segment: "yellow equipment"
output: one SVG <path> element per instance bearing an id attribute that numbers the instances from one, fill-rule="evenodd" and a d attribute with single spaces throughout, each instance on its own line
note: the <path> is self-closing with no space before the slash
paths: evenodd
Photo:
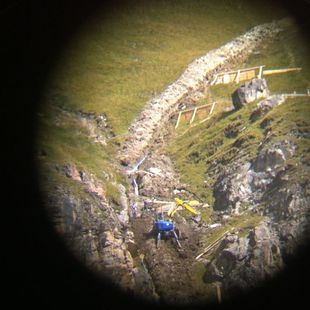
<path id="1" fill-rule="evenodd" d="M 175 198 L 176 205 L 169 209 L 168 214 L 168 216 L 172 217 L 180 208 L 181 207 L 183 207 L 195 215 L 198 215 L 198 212 L 192 207 L 191 206 L 180 199 L 179 198 Z"/>

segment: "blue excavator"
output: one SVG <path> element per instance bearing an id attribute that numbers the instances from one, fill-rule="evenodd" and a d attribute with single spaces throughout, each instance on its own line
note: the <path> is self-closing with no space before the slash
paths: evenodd
<path id="1" fill-rule="evenodd" d="M 156 247 L 159 248 L 160 246 L 161 237 L 163 237 L 169 235 L 173 237 L 174 237 L 179 248 L 182 248 L 177 235 L 175 231 L 175 226 L 172 220 L 170 219 L 165 219 L 162 213 L 157 215 L 155 220 L 154 223 L 154 228 L 157 234 L 156 243 Z"/>

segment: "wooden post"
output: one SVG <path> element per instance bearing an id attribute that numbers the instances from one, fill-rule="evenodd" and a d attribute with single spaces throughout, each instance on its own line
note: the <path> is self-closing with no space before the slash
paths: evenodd
<path id="1" fill-rule="evenodd" d="M 197 107 L 195 107 L 195 108 L 190 121 L 190 123 L 191 125 L 193 121 L 194 121 L 197 110 Z"/>
<path id="2" fill-rule="evenodd" d="M 216 103 L 215 101 L 212 105 L 211 109 L 209 113 L 209 115 L 211 115 L 214 109 Z"/>
<path id="3" fill-rule="evenodd" d="M 237 85 L 240 81 L 240 70 L 237 71 L 236 81 Z"/>
<path id="4" fill-rule="evenodd" d="M 262 78 L 263 68 L 263 66 L 261 66 L 259 67 L 259 71 L 258 78 L 261 79 Z"/>
<path id="5" fill-rule="evenodd" d="M 180 120 L 182 112 L 179 112 L 178 118 L 175 126 L 175 129 L 178 127 Z"/>
<path id="6" fill-rule="evenodd" d="M 219 304 L 222 302 L 221 289 L 219 284 L 217 282 L 216 287 L 216 291 L 217 299 Z"/>
<path id="7" fill-rule="evenodd" d="M 214 78 L 211 82 L 210 84 L 211 86 L 215 84 L 216 84 L 217 79 L 218 75 L 216 74 Z"/>
<path id="8" fill-rule="evenodd" d="M 296 68 L 292 68 L 276 69 L 264 70 L 264 75 L 268 75 L 277 74 L 286 73 L 288 72 L 299 71 L 303 69 L 300 67 L 294 67 Z"/>

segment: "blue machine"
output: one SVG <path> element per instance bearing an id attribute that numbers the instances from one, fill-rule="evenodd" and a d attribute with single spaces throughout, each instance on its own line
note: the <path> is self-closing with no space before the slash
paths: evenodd
<path id="1" fill-rule="evenodd" d="M 154 223 L 154 227 L 157 233 L 157 243 L 156 245 L 158 249 L 160 245 L 161 235 L 172 234 L 172 235 L 175 239 L 179 247 L 181 248 L 181 243 L 180 245 L 176 232 L 175 234 L 174 225 L 173 221 L 161 219 L 157 219 Z"/>

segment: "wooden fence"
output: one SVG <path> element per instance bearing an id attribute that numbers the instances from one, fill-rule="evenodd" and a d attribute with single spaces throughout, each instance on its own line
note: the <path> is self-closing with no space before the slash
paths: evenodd
<path id="1" fill-rule="evenodd" d="M 310 88 L 309 90 L 308 88 L 307 93 L 301 94 L 303 93 L 297 93 L 295 90 L 293 93 L 289 93 L 279 94 L 285 97 L 293 97 L 291 98 L 298 97 L 306 97 L 310 96 Z"/>
<path id="2" fill-rule="evenodd" d="M 302 69 L 300 68 L 292 68 L 272 69 L 266 70 L 262 69 L 266 66 L 262 65 L 260 66 L 242 69 L 238 69 L 238 70 L 220 73 L 216 75 L 215 76 L 211 83 L 211 85 L 221 84 L 238 83 L 242 81 L 250 80 L 256 77 L 258 78 L 262 78 L 263 76 L 268 75 L 284 73 L 295 71 L 299 71 Z"/>
<path id="3" fill-rule="evenodd" d="M 200 119 L 204 120 L 208 119 L 213 112 L 216 102 L 200 106 L 190 109 L 178 112 L 178 116 L 177 121 L 175 127 L 176 129 L 179 125 L 180 121 L 190 122 L 189 123 L 189 125 L 193 123 L 195 119 Z"/>
<path id="4" fill-rule="evenodd" d="M 210 85 L 233 83 L 231 82 L 240 83 L 238 82 L 252 79 L 256 77 L 261 78 L 265 75 L 277 74 L 295 71 L 300 71 L 302 68 L 290 68 L 274 69 L 264 70 L 264 65 L 232 71 L 216 74 Z M 190 125 L 197 119 L 201 119 L 200 123 L 204 122 L 210 118 L 216 104 L 216 102 L 181 111 L 178 114 L 177 123 L 176 121 L 175 129 L 178 127 L 181 121 L 185 121 Z M 283 96 L 288 97 L 310 96 L 310 90 L 307 90 L 307 94 L 299 94 L 295 92 L 290 94 L 282 94 Z"/>
<path id="5" fill-rule="evenodd" d="M 265 66 L 256 66 L 258 67 L 254 67 L 242 69 L 216 74 L 212 82 L 211 81 L 211 85 L 222 84 L 228 84 L 233 82 L 238 83 L 241 81 L 249 80 L 254 78 L 256 77 L 261 78 L 263 73 L 263 67 Z"/>

